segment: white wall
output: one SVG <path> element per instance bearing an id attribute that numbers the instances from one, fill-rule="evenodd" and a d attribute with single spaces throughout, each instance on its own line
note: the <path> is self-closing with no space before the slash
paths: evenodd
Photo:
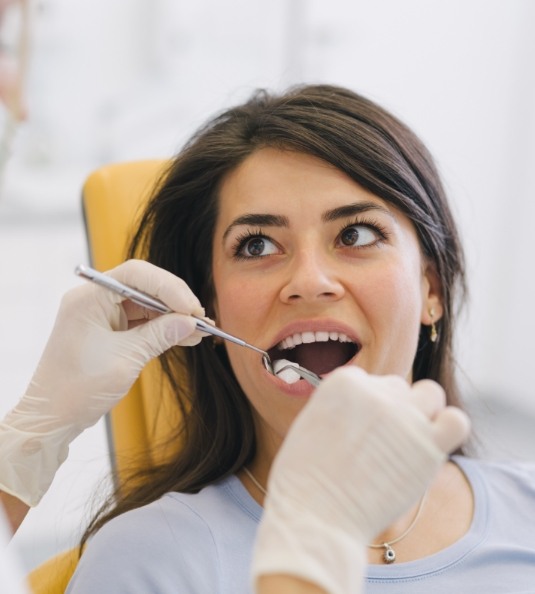
<path id="1" fill-rule="evenodd" d="M 32 64 L 28 80 L 29 121 L 19 128 L 0 193 L 0 374 L 4 384 L 0 408 L 6 411 L 23 391 L 51 328 L 61 293 L 77 283 L 72 272 L 76 264 L 87 260 L 79 209 L 79 191 L 86 173 L 108 161 L 169 155 L 213 112 L 241 100 L 258 86 L 281 89 L 295 82 L 329 82 L 345 85 L 370 96 L 400 116 L 417 131 L 435 154 L 460 221 L 467 249 L 472 295 L 471 309 L 460 329 L 460 364 L 466 376 L 466 395 L 491 452 L 534 457 L 535 448 L 526 419 L 535 412 L 530 366 L 535 325 L 530 307 L 535 301 L 531 223 L 535 217 L 535 38 L 533 34 L 535 4 L 530 0 L 329 0 L 213 1 L 139 0 L 41 0 L 34 8 Z M 27 565 L 33 565 L 50 551 L 74 541 L 85 513 L 83 503 L 107 465 L 101 425 L 77 439 L 70 459 L 40 507 L 32 512 L 14 543 L 24 554 Z"/>

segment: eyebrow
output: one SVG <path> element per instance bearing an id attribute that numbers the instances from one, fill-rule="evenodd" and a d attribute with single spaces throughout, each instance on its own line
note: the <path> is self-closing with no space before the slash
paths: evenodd
<path id="1" fill-rule="evenodd" d="M 246 214 L 237 218 L 228 226 L 223 235 L 223 239 L 226 239 L 232 229 L 237 226 L 246 226 L 269 227 L 289 227 L 289 219 L 286 217 L 281 215 L 263 214 Z"/>
<path id="2" fill-rule="evenodd" d="M 322 222 L 332 222 L 340 219 L 350 217 L 365 212 L 373 210 L 386 214 L 396 221 L 396 217 L 391 211 L 379 204 L 370 201 L 366 202 L 362 202 L 354 203 L 335 208 L 327 211 L 322 214 Z"/>
<path id="3" fill-rule="evenodd" d="M 338 207 L 324 212 L 321 217 L 322 222 L 333 222 L 337 220 L 349 217 L 372 210 L 381 212 L 396 220 L 395 216 L 391 211 L 380 205 L 373 202 L 359 202 Z M 289 220 L 287 216 L 268 214 L 256 214 L 250 213 L 238 217 L 228 226 L 223 235 L 223 240 L 225 240 L 233 228 L 239 226 L 278 227 L 289 227 Z"/>

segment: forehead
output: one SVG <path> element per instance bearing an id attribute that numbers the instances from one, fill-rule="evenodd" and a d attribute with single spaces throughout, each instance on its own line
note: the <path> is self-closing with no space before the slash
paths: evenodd
<path id="1" fill-rule="evenodd" d="M 278 210 L 285 210 L 290 216 L 293 212 L 304 214 L 303 209 L 308 212 L 312 209 L 327 209 L 353 202 L 365 201 L 377 204 L 394 213 L 397 209 L 388 203 L 365 189 L 343 172 L 327 162 L 310 155 L 293 151 L 265 148 L 257 151 L 248 157 L 224 178 L 219 191 L 219 219 L 222 220 L 259 209 L 263 212 Z"/>

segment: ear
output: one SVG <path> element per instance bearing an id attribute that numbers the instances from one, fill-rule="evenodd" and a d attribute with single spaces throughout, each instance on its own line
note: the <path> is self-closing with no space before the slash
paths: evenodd
<path id="1" fill-rule="evenodd" d="M 443 315 L 443 302 L 442 283 L 434 265 L 431 261 L 424 264 L 424 269 L 422 277 L 422 302 L 421 323 L 424 325 L 430 325 L 434 322 L 438 321 Z"/>

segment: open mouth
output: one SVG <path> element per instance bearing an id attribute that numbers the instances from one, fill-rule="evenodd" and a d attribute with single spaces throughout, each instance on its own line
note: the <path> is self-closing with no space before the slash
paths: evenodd
<path id="1" fill-rule="evenodd" d="M 268 351 L 269 356 L 273 362 L 280 359 L 286 359 L 310 370 L 319 375 L 326 374 L 350 361 L 360 351 L 360 346 L 346 335 L 339 332 L 318 331 L 314 332 L 310 331 L 294 334 L 287 337 Z"/>

